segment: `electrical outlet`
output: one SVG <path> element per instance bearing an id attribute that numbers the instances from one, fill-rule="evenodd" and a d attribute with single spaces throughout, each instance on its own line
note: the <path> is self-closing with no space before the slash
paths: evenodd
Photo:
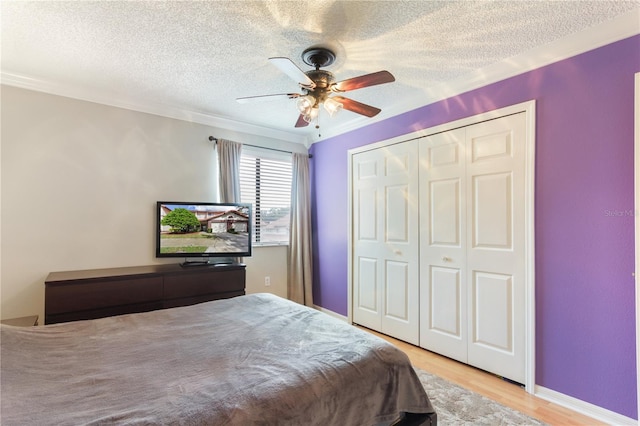
<path id="1" fill-rule="evenodd" d="M 271 281 L 269 276 L 265 276 L 264 280 L 265 286 L 269 286 L 271 285 Z"/>

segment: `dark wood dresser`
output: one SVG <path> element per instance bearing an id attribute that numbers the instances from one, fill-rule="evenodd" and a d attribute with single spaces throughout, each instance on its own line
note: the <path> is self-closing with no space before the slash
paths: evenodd
<path id="1" fill-rule="evenodd" d="M 145 266 L 58 272 L 51 272 L 45 280 L 45 324 L 91 319 L 183 306 L 214 300 L 234 297 L 245 294 L 245 264 L 195 266 L 183 267 L 178 264 L 162 264 Z"/>

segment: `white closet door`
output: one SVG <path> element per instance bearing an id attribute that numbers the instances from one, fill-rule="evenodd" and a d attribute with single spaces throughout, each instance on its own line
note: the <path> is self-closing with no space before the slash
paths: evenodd
<path id="1" fill-rule="evenodd" d="M 467 316 L 466 265 L 465 152 L 465 128 L 425 137 L 419 140 L 420 160 L 420 219 L 421 223 L 420 270 L 420 345 L 427 349 L 466 363 L 467 359 Z"/>
<path id="2" fill-rule="evenodd" d="M 357 154 L 352 157 L 353 209 L 353 322 L 379 331 L 417 345 L 419 339 L 418 282 L 418 223 L 417 200 L 418 176 L 417 143 L 413 141 Z"/>
<path id="3" fill-rule="evenodd" d="M 467 273 L 469 314 L 468 319 L 469 344 L 468 349 L 468 363 L 524 384 L 526 359 L 525 346 L 525 223 L 524 177 L 525 163 L 524 147 L 525 133 L 525 114 L 521 113 L 477 124 L 467 128 L 466 139 L 467 156 L 466 183 L 468 194 L 466 209 L 468 222 L 467 239 Z"/>
<path id="4" fill-rule="evenodd" d="M 426 137 L 420 140 L 420 257 L 421 261 L 420 278 L 420 346 L 521 383 L 525 382 L 526 355 L 525 346 L 525 222 L 524 181 L 525 159 L 525 114 L 521 113 Z"/>

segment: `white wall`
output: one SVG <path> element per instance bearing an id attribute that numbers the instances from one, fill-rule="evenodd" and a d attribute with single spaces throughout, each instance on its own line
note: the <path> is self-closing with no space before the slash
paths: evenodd
<path id="1" fill-rule="evenodd" d="M 155 202 L 159 200 L 217 201 L 217 172 L 215 150 L 208 137 L 212 135 L 246 143 L 306 153 L 304 146 L 143 113 L 6 86 L 1 86 L 1 200 L 0 319 L 36 314 L 44 316 L 44 280 L 50 271 L 103 268 L 161 263 L 155 257 Z M 250 292 L 267 291 L 286 296 L 286 247 L 256 248 L 254 257 L 247 259 Z M 272 287 L 264 287 L 264 276 L 271 276 Z"/>
<path id="2" fill-rule="evenodd" d="M 244 262 L 247 266 L 246 291 L 248 294 L 253 293 L 265 292 L 272 293 L 284 298 L 287 298 L 287 291 L 288 265 L 287 258 L 288 246 L 271 246 L 269 247 L 254 247 L 252 257 L 244 258 Z M 270 286 L 265 286 L 265 277 L 269 277 L 270 281 Z"/>

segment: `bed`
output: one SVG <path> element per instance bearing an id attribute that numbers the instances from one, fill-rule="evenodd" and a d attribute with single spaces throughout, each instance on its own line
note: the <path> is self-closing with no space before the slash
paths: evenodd
<path id="1" fill-rule="evenodd" d="M 16 425 L 178 424 L 189 425 L 357 425 L 436 424 L 436 414 L 406 355 L 386 341 L 318 311 L 269 294 L 254 294 L 190 306 L 129 315 L 27 328 L 5 325 L 1 326 L 1 422 L 3 426 Z"/>

